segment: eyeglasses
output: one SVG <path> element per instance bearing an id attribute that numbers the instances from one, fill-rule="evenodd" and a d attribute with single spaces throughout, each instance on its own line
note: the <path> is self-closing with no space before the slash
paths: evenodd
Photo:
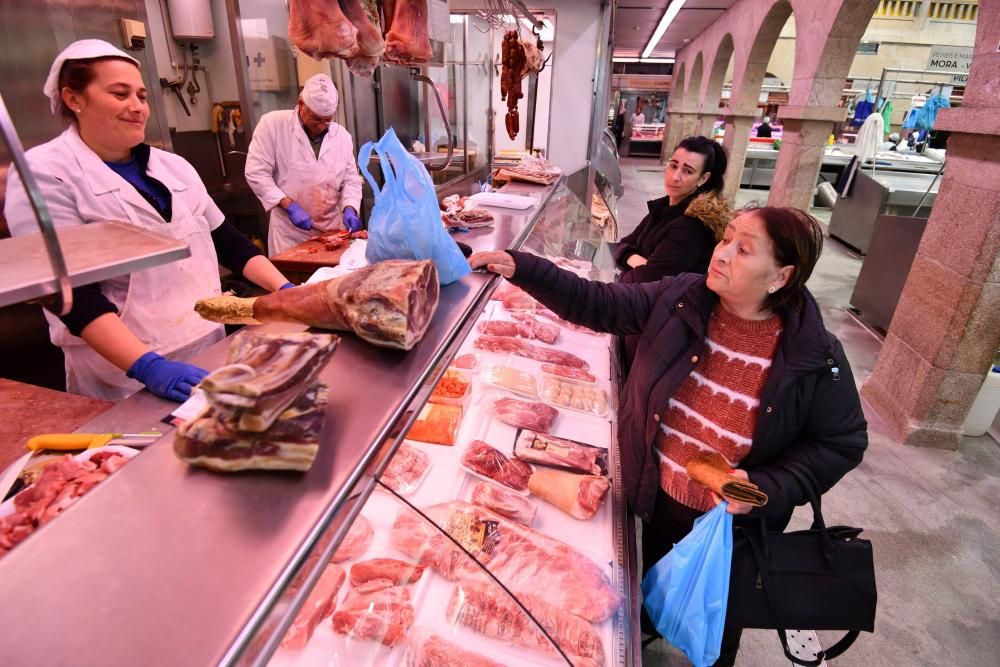
<path id="1" fill-rule="evenodd" d="M 320 125 L 328 125 L 332 123 L 334 119 L 334 116 L 324 117 L 319 116 L 312 111 L 306 104 L 302 103 L 303 114 L 307 122 Z"/>

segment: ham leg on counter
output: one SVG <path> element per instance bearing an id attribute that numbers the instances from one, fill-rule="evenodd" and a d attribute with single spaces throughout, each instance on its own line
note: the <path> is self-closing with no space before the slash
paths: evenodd
<path id="1" fill-rule="evenodd" d="M 358 31 L 343 12 L 337 0 L 289 0 L 289 38 L 295 46 L 312 58 L 323 59 L 335 56 L 344 58 L 353 56 L 358 50 Z"/>
<path id="2" fill-rule="evenodd" d="M 392 19 L 387 27 L 384 60 L 401 65 L 415 64 L 427 62 L 433 55 L 428 33 L 428 7 L 427 0 L 395 0 Z"/>
<path id="3" fill-rule="evenodd" d="M 357 30 L 357 53 L 347 59 L 348 67 L 355 75 L 369 77 L 377 66 L 385 49 L 376 0 L 341 0 L 345 14 Z"/>
<path id="4" fill-rule="evenodd" d="M 409 350 L 421 340 L 437 307 L 440 289 L 436 268 L 431 260 L 386 260 L 330 280 L 278 291 L 260 297 L 244 298 L 227 295 L 199 300 L 194 308 L 203 318 L 215 322 L 233 324 L 257 324 L 267 322 L 292 322 L 323 329 L 352 331 L 364 340 L 378 346 Z"/>

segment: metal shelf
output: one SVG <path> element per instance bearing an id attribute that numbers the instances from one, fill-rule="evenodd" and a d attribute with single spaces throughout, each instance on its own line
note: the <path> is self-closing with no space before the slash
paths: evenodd
<path id="1" fill-rule="evenodd" d="M 59 295 L 59 303 L 54 309 L 59 314 L 67 314 L 72 306 L 72 288 L 185 258 L 190 254 L 186 244 L 124 223 L 110 221 L 56 228 L 29 166 L 21 143 L 2 97 L 0 95 L 0 133 L 10 152 L 13 163 L 29 198 L 41 233 L 37 235 L 20 236 L 0 241 L 0 307 L 49 295 Z"/>
<path id="2" fill-rule="evenodd" d="M 67 275 L 71 287 L 78 287 L 185 258 L 190 255 L 187 244 L 122 222 L 97 222 L 56 229 L 56 234 L 67 269 Z M 48 261 L 46 244 L 41 233 L 0 240 L 0 307 L 49 295 L 59 292 L 56 273 Z"/>

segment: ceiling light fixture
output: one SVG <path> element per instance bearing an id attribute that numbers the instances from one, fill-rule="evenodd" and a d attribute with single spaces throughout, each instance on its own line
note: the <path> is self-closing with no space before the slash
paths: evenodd
<path id="1" fill-rule="evenodd" d="M 642 58 L 648 58 L 676 16 L 684 6 L 686 0 L 673 0 L 666 10 L 645 48 L 642 53 Z"/>
<path id="2" fill-rule="evenodd" d="M 641 60 L 637 57 L 613 57 L 613 62 L 620 63 L 636 63 Z"/>
<path id="3" fill-rule="evenodd" d="M 638 63 L 661 64 L 668 64 L 676 62 L 674 58 L 650 58 L 628 57 L 613 57 L 613 62 L 620 63 Z"/>

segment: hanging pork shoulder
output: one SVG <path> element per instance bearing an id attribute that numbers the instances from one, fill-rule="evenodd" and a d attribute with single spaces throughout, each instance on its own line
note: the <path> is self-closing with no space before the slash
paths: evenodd
<path id="1" fill-rule="evenodd" d="M 384 60 L 395 64 L 406 65 L 424 63 L 431 59 L 432 53 L 428 30 L 428 0 L 396 0 L 391 3 L 385 3 L 384 9 L 388 18 L 390 5 L 393 11 L 391 22 L 387 18 Z"/>

